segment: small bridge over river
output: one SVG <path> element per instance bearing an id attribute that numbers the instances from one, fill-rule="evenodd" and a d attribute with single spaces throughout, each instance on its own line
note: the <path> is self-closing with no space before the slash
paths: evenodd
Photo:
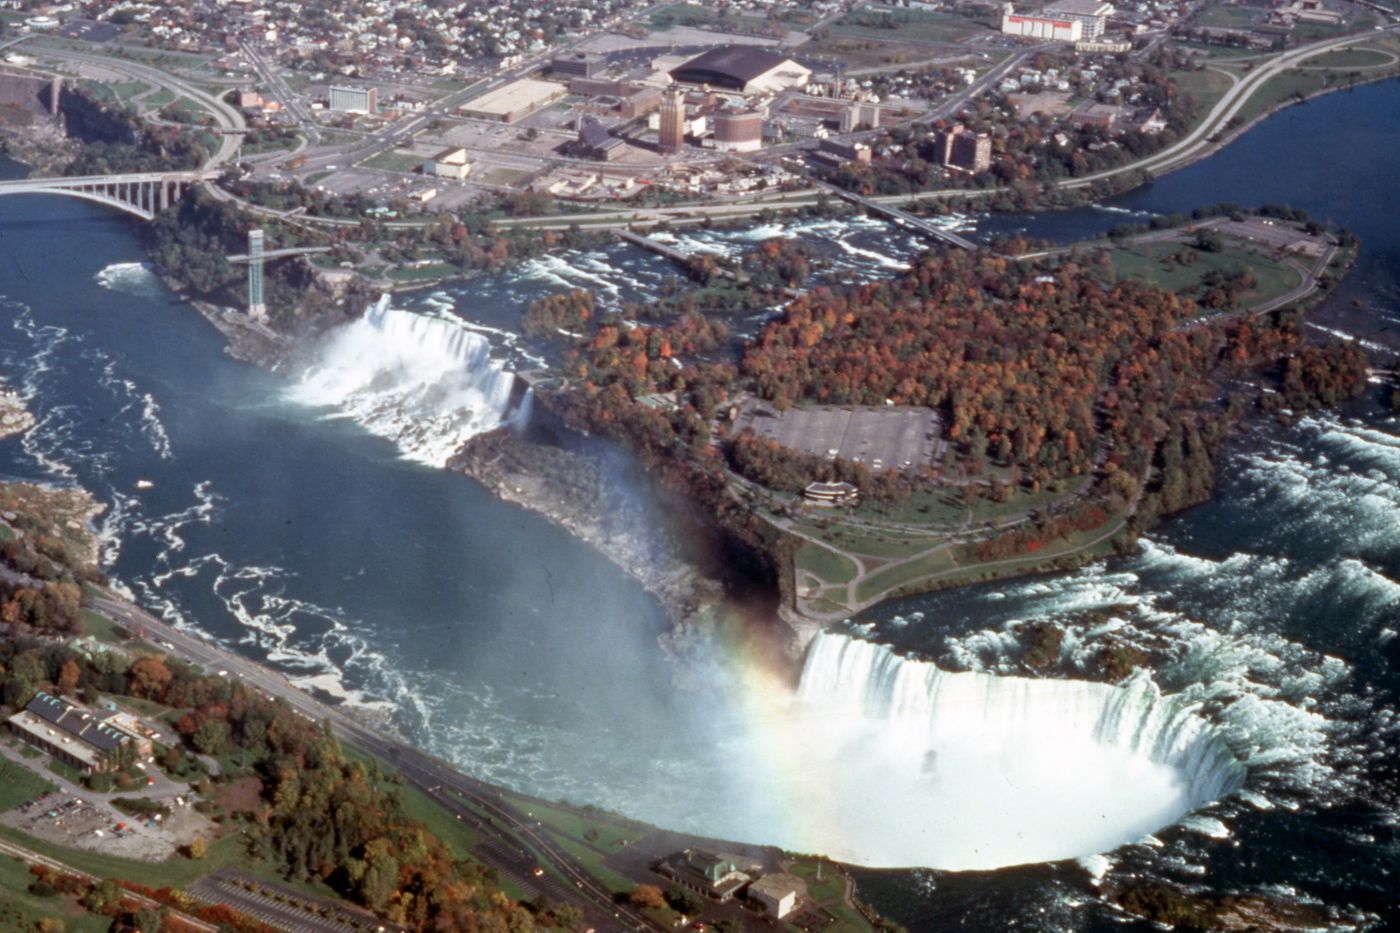
<path id="1" fill-rule="evenodd" d="M 178 201 L 187 187 L 218 177 L 218 172 L 202 171 L 133 173 L 92 176 L 32 178 L 0 182 L 0 195 L 47 194 L 73 197 L 112 207 L 148 221 Z"/>
<path id="2" fill-rule="evenodd" d="M 864 208 L 871 213 L 881 216 L 930 238 L 970 251 L 977 251 L 978 244 L 949 230 L 944 229 L 929 221 L 892 206 L 874 201 L 835 187 L 830 187 L 832 193 L 844 200 Z"/>

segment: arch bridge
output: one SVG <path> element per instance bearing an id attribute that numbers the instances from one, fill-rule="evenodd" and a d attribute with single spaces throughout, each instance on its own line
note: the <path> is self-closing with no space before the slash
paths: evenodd
<path id="1" fill-rule="evenodd" d="M 24 194 L 49 194 L 73 197 L 112 207 L 149 221 L 178 200 L 188 186 L 218 177 L 218 172 L 200 171 L 178 172 L 132 173 L 93 176 L 31 178 L 0 182 L 0 196 Z"/>

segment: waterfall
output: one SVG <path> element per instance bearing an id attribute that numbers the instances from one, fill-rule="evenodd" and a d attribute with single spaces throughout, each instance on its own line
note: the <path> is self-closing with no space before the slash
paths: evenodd
<path id="1" fill-rule="evenodd" d="M 450 318 L 428 316 L 390 308 L 387 295 L 361 318 L 334 331 L 321 349 L 316 360 L 291 390 L 291 398 L 303 404 L 332 408 L 379 435 L 393 440 L 407 458 L 441 467 L 466 438 L 500 426 L 507 414 L 514 376 L 490 357 L 490 340 Z"/>
<path id="2" fill-rule="evenodd" d="M 898 655 L 891 648 L 837 633 L 821 633 L 810 645 L 797 693 L 813 763 L 827 759 L 835 773 L 831 798 L 809 802 L 816 809 L 827 808 L 825 839 L 810 839 L 834 856 L 877 867 L 924 866 L 953 869 L 986 868 L 1102 853 L 1158 830 L 1240 788 L 1246 770 L 1194 703 L 1163 694 L 1145 673 L 1121 685 L 945 671 L 932 664 Z"/>

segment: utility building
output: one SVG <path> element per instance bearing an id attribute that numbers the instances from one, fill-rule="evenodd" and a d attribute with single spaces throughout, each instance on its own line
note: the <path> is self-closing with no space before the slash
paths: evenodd
<path id="1" fill-rule="evenodd" d="M 425 161 L 421 167 L 423 174 L 458 180 L 466 179 L 471 168 L 467 158 L 467 151 L 463 148 L 449 148 L 438 153 L 431 159 Z"/>
<path id="2" fill-rule="evenodd" d="M 764 118 L 761 112 L 753 110 L 721 110 L 714 115 L 714 136 L 715 148 L 724 151 L 749 152 L 758 150 L 762 147 Z"/>

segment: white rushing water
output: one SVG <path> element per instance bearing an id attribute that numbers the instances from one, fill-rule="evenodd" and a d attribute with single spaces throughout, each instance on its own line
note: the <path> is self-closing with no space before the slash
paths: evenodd
<path id="1" fill-rule="evenodd" d="M 514 376 L 491 356 L 491 341 L 448 316 L 436 317 L 390 308 L 387 296 L 361 318 L 332 333 L 315 363 L 289 391 L 292 399 L 303 404 L 329 408 L 356 421 L 372 432 L 394 441 L 406 458 L 441 467 L 468 437 L 499 427 L 507 418 Z"/>
<path id="2" fill-rule="evenodd" d="M 924 866 L 955 870 L 982 869 L 1102 853 L 1141 838 L 1240 788 L 1246 772 L 1192 702 L 1162 694 L 1146 675 L 1120 685 L 951 671 L 896 654 L 891 648 L 842 634 L 822 633 L 810 646 L 797 697 L 807 764 L 822 778 L 804 789 L 805 824 L 819 834 L 807 841 L 833 857 L 875 867 Z"/>

